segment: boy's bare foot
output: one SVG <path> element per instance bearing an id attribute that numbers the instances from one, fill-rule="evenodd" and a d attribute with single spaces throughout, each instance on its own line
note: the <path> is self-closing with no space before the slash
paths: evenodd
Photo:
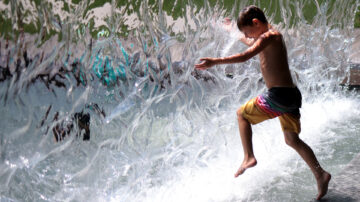
<path id="1" fill-rule="evenodd" d="M 328 190 L 328 186 L 330 179 L 331 181 L 331 175 L 327 172 L 325 170 L 321 177 L 317 179 L 318 191 L 318 195 L 316 199 L 319 200 L 324 196 L 325 196 Z"/>
<path id="2" fill-rule="evenodd" d="M 246 160 L 244 160 L 242 164 L 238 170 L 235 174 L 235 177 L 237 177 L 242 174 L 244 173 L 247 168 L 254 167 L 257 163 L 256 159 L 253 157 L 254 158 L 250 158 Z"/>

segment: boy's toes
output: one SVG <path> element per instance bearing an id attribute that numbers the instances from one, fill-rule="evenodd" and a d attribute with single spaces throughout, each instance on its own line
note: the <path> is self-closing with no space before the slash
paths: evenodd
<path id="1" fill-rule="evenodd" d="M 240 167 L 237 171 L 234 176 L 235 176 L 235 178 L 244 173 L 246 169 L 242 167 Z"/>

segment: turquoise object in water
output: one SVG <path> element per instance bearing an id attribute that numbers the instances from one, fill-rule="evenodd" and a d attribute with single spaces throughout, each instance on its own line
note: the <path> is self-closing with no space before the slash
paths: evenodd
<path id="1" fill-rule="evenodd" d="M 94 62 L 93 66 L 93 70 L 96 76 L 100 79 L 102 76 L 103 71 L 102 64 L 102 59 L 100 59 L 98 55 L 97 55 Z"/>
<path id="2" fill-rule="evenodd" d="M 95 74 L 99 79 L 103 80 L 104 84 L 107 85 L 115 84 L 116 83 L 118 79 L 125 80 L 127 79 L 126 72 L 126 66 L 124 66 L 121 62 L 116 68 L 113 64 L 113 62 L 107 55 L 104 60 L 98 55 L 97 55 L 93 64 L 92 69 Z M 129 55 L 124 51 L 123 53 L 125 57 Z"/>
<path id="3" fill-rule="evenodd" d="M 126 73 L 125 68 L 121 63 L 116 70 L 116 77 L 117 75 L 120 79 L 125 80 L 126 78 Z"/>

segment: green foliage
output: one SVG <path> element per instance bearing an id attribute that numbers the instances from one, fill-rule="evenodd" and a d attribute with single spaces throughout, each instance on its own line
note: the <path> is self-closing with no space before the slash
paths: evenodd
<path id="1" fill-rule="evenodd" d="M 295 25 L 299 19 L 297 15 L 296 7 L 301 6 L 303 16 L 308 23 L 312 23 L 318 11 L 316 3 L 327 6 L 328 15 L 332 9 L 336 9 L 336 0 L 320 0 L 314 1 L 310 0 L 304 1 L 299 1 L 262 0 L 258 1 L 253 1 L 253 3 L 263 9 L 265 13 L 271 20 L 274 24 L 284 22 L 284 13 L 289 16 L 285 16 L 289 21 L 285 22 L 290 24 L 291 26 Z M 216 9 L 220 9 L 225 12 L 225 16 L 233 15 L 232 18 L 236 18 L 238 14 L 244 5 L 243 1 L 233 0 L 175 0 L 163 0 L 162 9 L 165 14 L 172 17 L 175 20 L 182 18 L 186 18 L 186 10 L 188 5 L 191 5 L 191 12 L 197 14 L 201 9 L 205 8 L 207 12 L 217 12 Z M 122 9 L 128 16 L 135 13 L 139 16 L 143 16 L 141 12 L 145 8 L 149 18 L 154 19 L 158 16 L 159 10 L 159 0 L 147 0 L 146 9 L 144 5 L 144 0 L 115 0 L 116 7 Z M 94 25 L 94 19 L 90 19 L 87 25 L 79 25 L 89 28 L 92 36 L 96 38 L 99 31 L 106 29 L 116 33 L 111 33 L 118 35 L 125 36 L 131 32 L 129 26 L 125 24 L 121 20 L 114 30 L 108 25 L 95 28 Z M 5 11 L 0 11 L 0 36 L 8 36 L 13 34 L 18 35 L 17 30 L 12 30 L 13 26 L 11 20 L 14 16 L 9 19 L 7 19 Z M 90 10 L 96 8 L 101 7 L 106 3 L 112 3 L 114 0 L 97 0 L 93 1 L 86 1 L 81 15 L 85 18 Z M 35 34 L 39 32 L 42 25 L 39 24 L 39 19 L 28 24 L 23 24 L 25 32 Z M 355 15 L 354 25 L 356 28 L 360 28 L 360 6 L 359 6 Z M 38 9 L 40 4 L 41 4 L 45 7 L 49 6 L 46 1 L 38 0 L 29 0 L 34 3 Z M 63 10 L 71 13 L 73 6 L 65 1 L 62 0 L 64 4 Z M 55 29 L 46 34 L 46 38 L 54 34 L 58 34 L 61 39 L 61 32 L 56 33 Z M 71 0 L 71 4 L 79 5 L 82 0 Z M 285 7 L 286 12 L 281 13 L 280 4 Z M 3 0 L 4 4 L 12 4 L 13 2 L 9 0 Z M 27 11 L 22 15 L 27 16 L 29 11 Z M 117 19 L 121 18 L 121 15 L 116 18 Z M 111 16 L 115 19 L 116 16 Z M 119 15 L 116 13 L 113 15 Z M 143 21 L 143 19 L 138 20 Z"/>
<path id="2" fill-rule="evenodd" d="M 111 0 L 98 0 L 96 1 L 95 1 L 87 7 L 86 11 L 90 10 L 94 8 L 102 7 L 105 3 L 110 3 L 111 5 Z"/>
<path id="3" fill-rule="evenodd" d="M 41 26 L 39 21 L 37 21 L 37 25 L 33 24 L 34 23 L 28 24 L 23 24 L 24 28 L 24 31 L 31 34 L 35 34 L 39 32 L 39 27 Z"/>
<path id="4" fill-rule="evenodd" d="M 356 28 L 360 28 L 360 6 L 359 6 L 355 15 L 354 26 Z"/>
<path id="5" fill-rule="evenodd" d="M 40 5 L 42 0 L 31 0 L 35 2 L 36 6 Z"/>
<path id="6" fill-rule="evenodd" d="M 1 29 L 0 30 L 1 36 L 9 37 L 9 33 L 10 35 L 12 31 L 12 23 L 10 19 L 6 19 L 3 17 L 3 13 L 0 13 L 0 25 Z"/>
<path id="7" fill-rule="evenodd" d="M 72 0 L 72 3 L 75 4 L 79 4 L 81 0 Z"/>
<path id="8" fill-rule="evenodd" d="M 69 6 L 67 2 L 64 2 L 64 10 L 68 12 L 70 11 Z"/>
<path id="9" fill-rule="evenodd" d="M 88 11 L 94 8 L 101 7 L 106 3 L 109 2 L 107 3 L 111 3 L 111 0 L 97 0 L 95 1 L 91 4 L 90 5 L 88 4 L 86 8 L 84 14 L 83 12 L 83 17 L 85 17 Z"/>

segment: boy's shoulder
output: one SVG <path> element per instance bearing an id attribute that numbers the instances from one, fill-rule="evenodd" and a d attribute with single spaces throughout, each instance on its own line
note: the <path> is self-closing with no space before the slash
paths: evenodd
<path id="1" fill-rule="evenodd" d="M 272 28 L 271 28 L 260 36 L 259 39 L 261 39 L 261 41 L 267 41 L 266 44 L 268 44 L 272 42 L 278 42 L 283 41 L 283 37 L 281 33 L 278 31 Z"/>
<path id="2" fill-rule="evenodd" d="M 266 32 L 262 34 L 262 37 L 266 38 L 270 38 L 274 39 L 278 38 L 282 38 L 282 34 L 277 30 L 272 28 L 270 29 Z"/>

